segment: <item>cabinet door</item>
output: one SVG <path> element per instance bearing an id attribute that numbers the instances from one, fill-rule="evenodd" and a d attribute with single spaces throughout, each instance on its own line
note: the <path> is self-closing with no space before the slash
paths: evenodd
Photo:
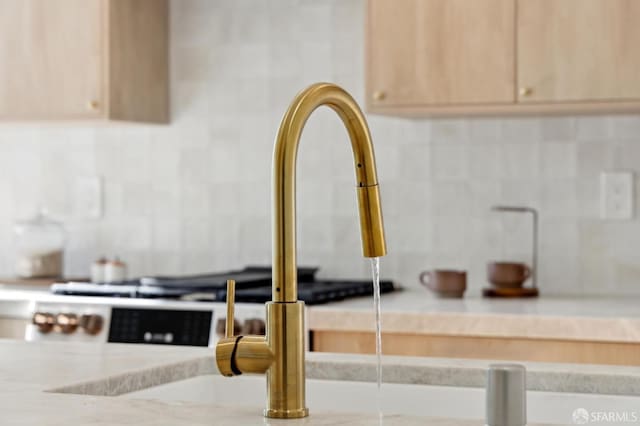
<path id="1" fill-rule="evenodd" d="M 481 103 L 515 103 L 515 55 L 514 50 L 515 0 L 368 0 L 368 97 L 371 105 L 378 106 L 476 104 Z"/>
<path id="2" fill-rule="evenodd" d="M 518 83 L 520 87 L 519 101 L 524 102 L 600 101 L 607 100 L 640 99 L 640 0 L 518 0 Z"/>
<path id="3" fill-rule="evenodd" d="M 43 119 L 99 116 L 102 97 L 102 65 L 101 60 L 103 24 L 102 0 L 0 0 L 0 92 L 0 119 Z"/>

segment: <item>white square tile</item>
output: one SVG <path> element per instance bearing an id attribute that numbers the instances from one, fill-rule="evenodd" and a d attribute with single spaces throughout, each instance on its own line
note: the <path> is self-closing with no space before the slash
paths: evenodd
<path id="1" fill-rule="evenodd" d="M 318 2 L 314 1 L 307 4 L 301 4 L 295 9 L 293 14 L 287 14 L 291 20 L 287 23 L 295 28 L 296 37 L 300 40 L 314 42 L 323 43 L 330 39 L 332 26 L 332 2 Z"/>
<path id="2" fill-rule="evenodd" d="M 576 134 L 576 126 L 575 119 L 571 117 L 562 117 L 556 118 L 546 117 L 541 120 L 541 135 L 543 141 L 557 142 L 570 141 L 575 140 Z"/>
<path id="3" fill-rule="evenodd" d="M 436 119 L 431 121 L 431 135 L 432 141 L 442 143 L 464 143 L 470 141 L 470 128 L 468 124 L 468 121 L 460 119 Z"/>
<path id="4" fill-rule="evenodd" d="M 153 274 L 171 276 L 179 275 L 183 272 L 181 256 L 176 255 L 175 248 L 172 248 L 168 250 L 154 250 L 151 254 L 151 268 Z"/>
<path id="5" fill-rule="evenodd" d="M 523 262 L 530 264 L 533 256 L 533 246 L 534 232 L 533 221 L 531 215 L 518 213 L 506 212 L 493 212 L 491 217 L 490 215 L 493 236 L 489 237 L 497 244 L 490 252 L 493 257 L 493 260 Z"/>
<path id="6" fill-rule="evenodd" d="M 434 245 L 434 232 L 434 222 L 432 218 L 424 216 L 406 215 L 396 220 L 387 223 L 385 227 L 388 246 L 393 248 L 393 250 L 402 253 L 425 253 L 431 250 Z"/>
<path id="7" fill-rule="evenodd" d="M 262 252 L 271 253 L 271 216 L 259 216 L 247 215 L 240 221 L 233 217 L 229 217 L 224 221 L 218 221 L 216 228 L 219 234 L 233 237 L 234 226 L 238 226 L 239 237 L 236 237 L 237 243 L 235 243 L 240 251 L 246 250 L 254 252 Z M 225 247 L 218 246 L 219 250 Z"/>
<path id="8" fill-rule="evenodd" d="M 637 258 L 637 240 L 640 236 L 640 223 L 635 222 L 605 222 L 605 230 L 607 238 L 607 251 L 610 257 L 613 261 L 618 263 L 623 262 L 634 263 Z"/>
<path id="9" fill-rule="evenodd" d="M 463 180 L 467 178 L 469 173 L 469 165 L 470 160 L 468 154 L 469 151 L 467 145 L 457 145 L 436 142 L 433 146 L 432 151 L 432 167 L 434 176 L 436 180 Z"/>
<path id="10" fill-rule="evenodd" d="M 501 184 L 501 204 L 513 206 L 522 206 L 535 208 L 539 208 L 541 204 L 541 184 L 537 181 L 517 180 L 503 180 Z"/>
<path id="11" fill-rule="evenodd" d="M 330 218 L 324 216 L 310 215 L 298 215 L 298 246 L 302 249 L 308 250 L 331 251 L 333 247 L 333 224 Z"/>
<path id="12" fill-rule="evenodd" d="M 331 59 L 333 51 L 326 39 L 318 42 L 301 42 L 298 47 L 301 60 L 301 75 L 304 80 L 306 86 L 319 81 L 330 81 L 334 69 L 332 63 Z"/>
<path id="13" fill-rule="evenodd" d="M 467 250 L 473 259 L 479 259 L 483 266 L 483 271 L 487 270 L 484 266 L 488 261 L 502 258 L 503 232 L 501 217 L 496 214 L 488 214 L 482 217 L 474 217 L 469 220 L 469 227 L 468 234 L 470 243 Z"/>
<path id="14" fill-rule="evenodd" d="M 154 253 L 157 251 L 173 252 L 175 257 L 179 257 L 175 254 L 182 250 L 182 226 L 181 222 L 178 218 L 170 219 L 163 219 L 154 219 L 152 223 L 152 246 Z"/>
<path id="15" fill-rule="evenodd" d="M 529 143 L 538 142 L 542 139 L 541 120 L 536 118 L 506 118 L 502 120 L 502 138 L 505 142 L 512 143 Z"/>
<path id="16" fill-rule="evenodd" d="M 574 142 L 552 143 L 546 142 L 541 144 L 541 155 L 540 159 L 541 173 L 541 177 L 546 178 L 559 179 L 576 177 L 577 171 L 577 155 L 578 145 Z"/>
<path id="17" fill-rule="evenodd" d="M 187 219 L 182 222 L 183 225 L 181 233 L 182 237 L 182 249 L 188 252 L 208 252 L 213 256 L 215 244 L 214 241 L 215 236 L 213 230 L 213 225 L 210 221 L 203 219 Z"/>
<path id="18" fill-rule="evenodd" d="M 326 215 L 327 217 L 334 212 L 332 212 L 332 187 L 327 182 L 309 181 L 305 181 L 297 185 L 297 211 L 303 215 Z"/>
<path id="19" fill-rule="evenodd" d="M 359 221 L 356 215 L 351 216 L 335 216 L 330 218 L 332 225 L 332 237 L 333 235 L 332 251 L 337 252 L 348 253 L 354 257 L 358 255 L 362 252 L 361 233 Z M 389 237 L 389 229 L 388 225 L 385 229 L 387 236 L 387 240 Z M 308 249 L 315 250 L 313 248 Z"/>
<path id="20" fill-rule="evenodd" d="M 474 119 L 469 121 L 469 139 L 472 145 L 475 145 L 479 143 L 496 143 L 502 139 L 501 124 L 501 120 L 492 118 L 483 118 L 479 119 Z"/>
<path id="21" fill-rule="evenodd" d="M 637 284 L 640 282 L 640 265 L 632 261 L 625 261 L 623 262 L 615 262 L 613 266 L 613 273 L 616 293 L 624 295 L 636 295 L 640 294 L 640 285 Z"/>
<path id="22" fill-rule="evenodd" d="M 434 162 L 431 157 L 432 157 L 431 145 L 424 143 L 403 143 L 398 146 L 399 169 L 398 174 L 400 179 L 415 182 L 424 182 L 429 180 L 434 174 Z"/>
<path id="23" fill-rule="evenodd" d="M 183 46 L 172 50 L 171 61 L 171 69 L 174 77 L 179 81 L 205 81 L 213 71 L 214 63 L 209 47 L 205 45 L 199 45 L 195 46 L 192 45 L 188 46 Z"/>
<path id="24" fill-rule="evenodd" d="M 542 295 L 580 295 L 584 292 L 583 284 L 579 279 L 577 264 L 577 256 L 575 252 L 567 252 L 556 255 L 552 255 L 547 252 L 541 252 L 539 260 L 540 269 L 538 275 L 537 284 Z"/>
<path id="25" fill-rule="evenodd" d="M 613 143 L 609 142 L 609 148 L 612 152 L 612 166 L 616 169 L 640 170 L 640 138 L 637 141 L 627 140 L 618 141 Z"/>
<path id="26" fill-rule="evenodd" d="M 632 139 L 640 141 L 640 116 L 614 116 L 609 118 L 611 136 L 621 139 Z"/>
<path id="27" fill-rule="evenodd" d="M 239 180 L 243 180 L 242 176 L 248 173 L 241 166 L 241 161 L 238 148 L 225 141 L 218 143 L 214 143 L 209 149 L 187 151 L 182 153 L 183 158 L 181 167 L 182 167 L 183 178 L 187 181 L 222 183 L 233 182 Z"/>
<path id="28" fill-rule="evenodd" d="M 180 218 L 184 209 L 182 203 L 182 187 L 179 181 L 169 182 L 156 182 L 152 184 L 152 194 L 147 201 L 151 206 L 152 211 L 151 215 L 155 218 L 174 219 Z M 105 202 L 107 208 L 108 210 L 108 202 Z"/>
<path id="29" fill-rule="evenodd" d="M 433 251 L 436 252 L 450 255 L 459 253 L 466 252 L 466 245 L 469 240 L 469 236 L 468 231 L 469 221 L 466 216 L 436 216 L 433 228 L 434 232 L 433 247 Z"/>
<path id="30" fill-rule="evenodd" d="M 398 216 L 409 215 L 418 215 L 429 216 L 435 209 L 432 185 L 426 182 L 398 181 L 394 181 L 386 183 L 381 183 L 380 188 L 382 208 L 385 217 L 389 216 L 390 220 L 398 220 Z M 341 210 L 340 214 L 348 214 L 354 211 L 350 209 Z"/>
<path id="31" fill-rule="evenodd" d="M 152 204 L 148 201 L 152 193 L 150 184 L 144 182 L 142 183 L 128 182 L 123 184 L 122 185 L 122 213 L 125 215 L 148 217 L 152 214 Z"/>
<path id="32" fill-rule="evenodd" d="M 236 0 L 234 7 L 228 7 L 228 13 L 224 8 L 222 12 L 230 18 L 226 24 L 228 31 L 228 41 L 235 44 L 243 44 L 266 43 L 270 32 L 268 16 L 268 6 L 267 2 L 245 1 L 240 1 Z"/>
<path id="33" fill-rule="evenodd" d="M 432 187 L 433 199 L 433 211 L 436 216 L 444 216 L 451 215 L 458 216 L 468 214 L 471 204 L 470 188 L 468 184 L 464 182 L 443 182 Z"/>
<path id="34" fill-rule="evenodd" d="M 358 211 L 358 207 L 356 187 L 353 181 L 338 181 L 334 182 L 325 182 L 332 187 L 331 194 L 332 205 L 331 210 L 333 215 L 341 215 L 350 216 L 355 215 Z M 385 185 L 380 188 L 382 198 L 384 198 L 385 191 L 388 185 Z M 384 200 L 383 202 L 383 210 L 385 207 Z"/>
<path id="35" fill-rule="evenodd" d="M 192 183 L 183 185 L 181 193 L 182 214 L 182 218 L 187 219 L 193 219 L 197 218 L 202 219 L 206 219 L 211 218 L 214 212 L 213 199 L 211 196 L 211 187 L 205 183 Z"/>
<path id="36" fill-rule="evenodd" d="M 385 122 L 387 127 L 389 127 L 391 131 L 395 131 L 396 133 L 388 135 L 389 140 L 385 141 L 396 145 L 399 143 L 411 143 L 426 144 L 432 142 L 432 133 L 433 121 L 426 119 L 417 118 L 415 119 L 396 119 L 392 121 Z M 377 139 L 373 141 L 377 144 Z M 387 117 L 391 120 L 393 118 Z"/>
<path id="37" fill-rule="evenodd" d="M 400 165 L 398 147 L 397 143 L 383 143 L 379 144 L 376 144 L 374 148 L 377 168 L 378 176 L 378 183 L 384 183 L 399 178 L 401 168 Z"/>
<path id="38" fill-rule="evenodd" d="M 126 221 L 117 221 L 118 225 L 115 229 L 115 248 L 117 252 L 140 251 L 150 250 L 152 247 L 152 225 L 148 218 L 133 217 L 129 216 Z M 114 238 L 111 234 L 108 238 Z"/>
<path id="39" fill-rule="evenodd" d="M 183 252 L 181 257 L 182 273 L 187 274 L 197 274 L 210 273 L 216 270 L 215 264 L 216 254 L 212 253 L 210 250 L 197 252 L 195 251 L 187 251 Z"/>
<path id="40" fill-rule="evenodd" d="M 271 181 L 264 181 L 259 183 L 243 183 L 236 185 L 239 189 L 239 198 L 237 199 L 240 207 L 237 213 L 242 217 L 247 216 L 270 216 L 272 211 L 271 194 Z"/>
<path id="41" fill-rule="evenodd" d="M 577 144 L 577 159 L 576 163 L 577 169 L 577 175 L 580 177 L 593 177 L 598 176 L 601 172 L 613 167 L 614 149 L 614 142 L 604 141 L 598 141 L 582 142 Z"/>
<path id="42" fill-rule="evenodd" d="M 575 180 L 571 179 L 566 179 L 562 180 L 556 180 L 544 182 L 541 187 L 541 202 L 540 211 L 542 215 L 554 217 L 574 217 L 577 213 L 577 198 L 576 194 L 577 188 L 577 184 Z"/>
<path id="43" fill-rule="evenodd" d="M 401 139 L 402 123 L 403 122 L 394 117 L 371 115 L 367 117 L 367 119 L 374 146 L 381 144 L 392 144 L 396 145 L 400 142 L 428 142 L 428 137 L 423 138 L 421 134 L 419 140 L 407 140 Z"/>
<path id="44" fill-rule="evenodd" d="M 217 6 L 218 2 L 213 2 L 209 0 L 179 0 L 170 2 L 170 46 L 185 46 L 211 43 L 220 39 L 219 34 L 224 27 L 226 17 L 222 14 Z"/>
<path id="45" fill-rule="evenodd" d="M 606 139 L 609 134 L 609 117 L 605 116 L 589 116 L 587 117 L 579 117 L 575 119 L 576 125 L 576 138 L 580 141 L 590 141 Z"/>
<path id="46" fill-rule="evenodd" d="M 481 179 L 498 179 L 504 177 L 507 169 L 506 165 L 504 144 L 490 143 L 481 143 L 471 142 L 468 147 L 468 159 L 469 177 L 474 180 Z"/>
<path id="47" fill-rule="evenodd" d="M 577 216 L 583 218 L 600 218 L 600 177 L 594 176 L 587 178 L 581 178 L 576 181 L 577 189 Z"/>
<path id="48" fill-rule="evenodd" d="M 469 192 L 471 199 L 470 214 L 476 216 L 485 216 L 489 211 L 491 207 L 500 204 L 502 199 L 502 188 L 499 181 L 491 180 L 474 180 L 469 185 Z"/>
<path id="49" fill-rule="evenodd" d="M 504 177 L 514 179 L 534 179 L 540 177 L 540 153 L 539 144 L 535 143 L 522 143 L 518 144 L 510 144 L 504 145 Z"/>

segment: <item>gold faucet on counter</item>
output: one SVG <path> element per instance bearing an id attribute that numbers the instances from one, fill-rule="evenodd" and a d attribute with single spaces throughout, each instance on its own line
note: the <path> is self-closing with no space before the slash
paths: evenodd
<path id="1" fill-rule="evenodd" d="M 350 136 L 356 174 L 363 253 L 364 257 L 377 257 L 386 255 L 386 249 L 374 152 L 366 120 L 354 99 L 340 87 L 327 83 L 316 83 L 297 95 L 284 116 L 276 139 L 273 157 L 273 170 L 272 193 L 273 211 L 272 236 L 273 240 L 272 301 L 266 304 L 266 336 L 233 336 L 233 313 L 235 281 L 227 281 L 227 311 L 226 336 L 216 345 L 216 360 L 220 373 L 226 377 L 246 373 L 267 373 L 267 405 L 263 415 L 274 418 L 300 418 L 308 415 L 305 399 L 304 303 L 297 300 L 296 225 L 295 185 L 296 181 L 296 158 L 302 130 L 308 118 L 317 107 L 324 105 L 329 106 L 340 116 Z"/>

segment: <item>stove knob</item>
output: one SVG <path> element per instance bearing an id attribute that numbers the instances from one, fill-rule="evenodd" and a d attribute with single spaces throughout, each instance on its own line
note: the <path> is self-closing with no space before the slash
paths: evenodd
<path id="1" fill-rule="evenodd" d="M 219 318 L 216 324 L 216 333 L 219 338 L 221 338 L 225 337 L 226 318 Z M 234 319 L 233 334 L 233 335 L 237 335 L 241 334 L 242 330 L 242 326 L 240 322 L 236 319 Z"/>
<path id="2" fill-rule="evenodd" d="M 84 332 L 90 335 L 95 335 L 99 334 L 103 327 L 103 320 L 102 316 L 95 314 L 85 314 L 80 317 L 79 324 L 80 328 L 84 329 Z"/>
<path id="3" fill-rule="evenodd" d="M 242 331 L 242 335 L 265 335 L 265 321 L 259 318 L 251 318 L 244 321 Z"/>
<path id="4" fill-rule="evenodd" d="M 39 332 L 45 334 L 50 332 L 53 328 L 55 322 L 55 318 L 51 313 L 41 312 L 34 312 L 32 319 L 32 324 L 36 326 Z"/>
<path id="5" fill-rule="evenodd" d="M 57 315 L 55 320 L 56 330 L 64 334 L 71 334 L 75 332 L 78 326 L 78 319 L 76 315 L 71 313 L 61 313 Z"/>

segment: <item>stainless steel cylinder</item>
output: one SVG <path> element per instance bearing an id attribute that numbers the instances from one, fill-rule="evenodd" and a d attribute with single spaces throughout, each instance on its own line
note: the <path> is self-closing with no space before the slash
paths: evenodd
<path id="1" fill-rule="evenodd" d="M 524 366 L 517 364 L 492 364 L 487 371 L 486 396 L 486 426 L 525 426 L 527 422 L 526 415 L 526 370 Z"/>

